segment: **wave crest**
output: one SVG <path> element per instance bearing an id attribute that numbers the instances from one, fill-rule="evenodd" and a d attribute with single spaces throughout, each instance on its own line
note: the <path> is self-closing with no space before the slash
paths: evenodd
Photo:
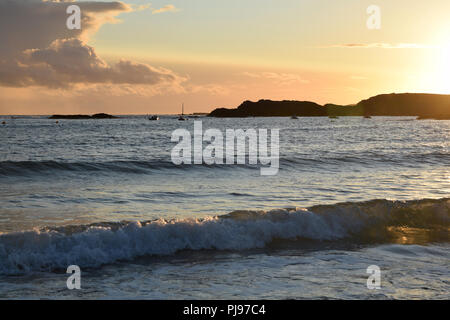
<path id="1" fill-rule="evenodd" d="M 70 226 L 12 233 L 0 235 L 0 274 L 14 274 L 35 271 L 50 271 L 74 264 L 84 267 L 96 267 L 121 260 L 128 260 L 147 255 L 169 255 L 185 249 L 196 250 L 212 249 L 217 250 L 240 250 L 262 248 L 277 240 L 291 240 L 306 239 L 324 241 L 350 239 L 355 243 L 386 241 L 393 236 L 392 230 L 398 228 L 416 228 L 430 232 L 444 234 L 440 241 L 449 241 L 450 217 L 450 198 L 434 200 L 397 201 L 375 200 L 366 202 L 316 206 L 306 209 L 291 208 L 267 211 L 235 211 L 226 215 L 199 219 L 188 219 L 158 220 L 142 222 L 99 223 L 88 225 Z"/>

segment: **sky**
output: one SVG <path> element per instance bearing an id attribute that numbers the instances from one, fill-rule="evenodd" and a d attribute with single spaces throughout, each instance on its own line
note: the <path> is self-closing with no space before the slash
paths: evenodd
<path id="1" fill-rule="evenodd" d="M 110 1 L 0 0 L 0 114 L 64 114 L 104 112 L 114 114 L 178 114 L 184 101 L 186 113 L 210 111 L 217 107 L 236 107 L 245 100 L 271 99 L 276 100 L 308 100 L 320 103 L 352 104 L 377 94 L 397 92 L 422 92 L 450 94 L 450 0 L 411 1 L 396 0 L 155 0 L 151 2 L 138 0 Z M 82 15 L 81 30 L 70 30 L 66 27 L 67 7 L 73 4 L 79 5 Z M 367 28 L 367 20 L 374 18 L 373 11 L 367 11 L 373 4 L 380 9 L 380 29 Z"/>

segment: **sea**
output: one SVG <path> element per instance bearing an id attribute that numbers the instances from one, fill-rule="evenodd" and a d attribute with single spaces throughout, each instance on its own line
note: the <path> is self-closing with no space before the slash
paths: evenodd
<path id="1" fill-rule="evenodd" d="M 0 116 L 0 170 L 0 299 L 450 299 L 450 121 L 417 120 L 413 117 L 343 117 L 336 119 L 317 117 L 293 119 L 284 117 L 250 118 L 201 118 L 178 121 L 176 116 L 161 116 L 160 121 L 149 121 L 146 116 L 129 116 L 117 119 L 51 120 L 46 116 Z M 279 129 L 279 169 L 277 175 L 261 176 L 261 164 L 174 164 L 170 155 L 175 145 L 171 138 L 176 129 L 185 129 L 193 133 L 195 121 L 202 121 L 203 130 L 215 128 L 225 133 L 227 129 Z M 66 271 L 71 264 L 80 268 L 80 289 L 69 289 L 67 283 L 72 274 Z"/>

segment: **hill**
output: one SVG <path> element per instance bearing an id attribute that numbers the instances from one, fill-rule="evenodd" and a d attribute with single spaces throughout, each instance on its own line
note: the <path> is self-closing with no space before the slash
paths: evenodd
<path id="1" fill-rule="evenodd" d="M 286 100 L 282 101 L 260 100 L 258 102 L 246 101 L 236 108 L 232 109 L 220 108 L 216 109 L 209 114 L 210 117 L 258 117 L 291 116 L 309 117 L 316 116 L 416 116 L 423 118 L 450 119 L 450 95 L 427 94 L 413 93 L 404 93 L 400 94 L 384 94 L 372 97 L 361 101 L 355 105 L 347 105 L 327 104 L 323 106 L 313 102 L 307 101 L 296 101 Z"/>

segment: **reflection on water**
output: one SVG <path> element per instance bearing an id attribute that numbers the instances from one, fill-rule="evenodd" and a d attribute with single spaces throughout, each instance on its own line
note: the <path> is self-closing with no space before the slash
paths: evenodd
<path id="1" fill-rule="evenodd" d="M 204 129 L 217 128 L 223 131 L 229 128 L 280 128 L 280 173 L 274 177 L 260 177 L 258 168 L 246 166 L 201 166 L 197 165 L 176 167 L 170 162 L 170 152 L 174 144 L 170 142 L 171 132 L 182 126 L 192 131 L 193 123 L 180 123 L 167 117 L 151 124 L 145 117 L 131 117 L 123 119 L 96 121 L 61 121 L 59 126 L 46 119 L 17 119 L 0 128 L 3 146 L 0 152 L 0 233 L 53 225 L 84 224 L 93 222 L 183 217 L 206 217 L 243 209 L 272 209 L 288 207 L 303 207 L 349 201 L 354 202 L 375 199 L 393 199 L 402 200 L 449 197 L 450 193 L 449 165 L 450 161 L 450 121 L 416 121 L 407 117 L 375 117 L 369 121 L 358 117 L 341 118 L 332 124 L 328 118 L 302 118 L 297 121 L 290 121 L 286 118 L 261 118 L 227 119 L 202 118 Z"/>
<path id="2" fill-rule="evenodd" d="M 388 232 L 388 238 L 390 242 L 394 243 L 407 245 L 414 244 L 425 245 L 429 243 L 446 241 L 450 241 L 450 228 L 446 226 L 438 229 L 417 228 L 405 227 L 396 227 L 392 226 L 387 228 Z"/>
<path id="3" fill-rule="evenodd" d="M 449 299 L 449 267 L 450 121 L 419 121 L 406 117 L 374 117 L 369 120 L 356 117 L 343 117 L 332 122 L 327 118 L 301 118 L 293 122 L 286 118 L 202 119 L 204 128 L 230 129 L 249 128 L 280 129 L 280 171 L 276 177 L 260 177 L 259 169 L 251 166 L 214 166 L 198 165 L 175 167 L 170 161 L 170 133 L 181 126 L 193 130 L 192 121 L 180 123 L 168 117 L 151 123 L 144 117 L 128 117 L 123 119 L 96 121 L 60 121 L 59 125 L 44 118 L 13 119 L 0 128 L 2 147 L 0 151 L 0 232 L 9 233 L 0 235 L 0 298 L 67 298 L 282 299 L 305 298 L 409 299 L 422 298 Z M 83 270 L 83 290 L 76 292 L 66 290 L 65 265 L 80 264 Z M 382 290 L 374 292 L 366 289 L 366 267 L 374 264 L 380 266 L 382 273 Z M 33 228 L 34 232 L 10 233 Z M 282 209 L 301 207 L 309 210 Z"/>

